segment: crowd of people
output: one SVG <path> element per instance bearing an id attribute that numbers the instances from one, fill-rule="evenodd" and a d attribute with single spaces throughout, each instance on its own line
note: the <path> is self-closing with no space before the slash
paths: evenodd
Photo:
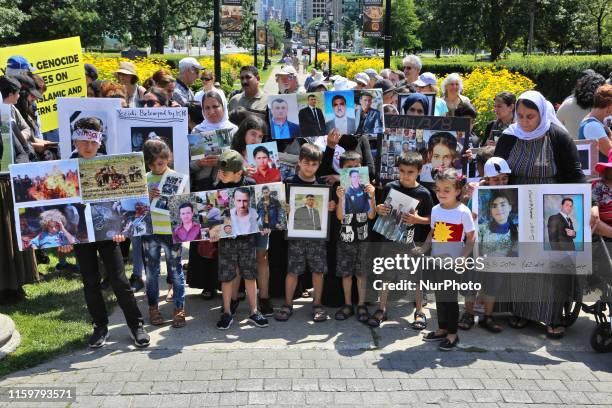
<path id="1" fill-rule="evenodd" d="M 366 268 L 360 264 L 362 243 L 394 241 L 372 231 L 375 217 L 393 214 L 387 198 L 393 189 L 420 202 L 414 211 L 394 214 L 411 230 L 402 234 L 405 250 L 415 256 L 448 254 L 448 247 L 442 248 L 438 228 L 443 225 L 460 232 L 454 238 L 453 257 L 469 256 L 475 241 L 475 226 L 469 197 L 476 186 L 514 184 L 586 183 L 574 140 L 585 139 L 595 142 L 603 157 L 599 180 L 593 182 L 594 200 L 590 222 L 593 232 L 612 239 L 612 186 L 610 117 L 612 113 L 612 84 L 590 69 L 578 77 L 575 90 L 556 112 L 551 102 L 534 89 L 517 96 L 505 91 L 494 97 L 495 118 L 481 135 L 472 131 L 459 137 L 440 132 L 406 130 L 402 149 L 382 163 L 385 175 L 381 178 L 380 151 L 384 134 L 394 130 L 383 128 L 380 113 L 371 109 L 372 94 L 361 93 L 358 122 L 325 123 L 314 104 L 304 109 L 318 127 L 312 134 L 327 133 L 324 146 L 315 145 L 295 131 L 268 119 L 268 97 L 261 87 L 259 72 L 255 66 L 244 66 L 240 71 L 241 89 L 227 96 L 215 84 L 214 75 L 193 58 L 183 58 L 179 63 L 177 78 L 162 69 L 143 82 L 131 62 L 120 62 L 115 81 L 99 81 L 96 67 L 86 64 L 88 96 L 120 98 L 124 107 L 187 107 L 190 133 L 226 129 L 232 134 L 231 150 L 190 161 L 191 192 L 250 186 L 269 177 L 248 166 L 247 146 L 277 139 L 280 158 L 297 166 L 295 173 L 283 181 L 291 185 L 328 184 L 332 193 L 328 208 L 332 220 L 329 240 L 285 240 L 282 232 L 258 232 L 257 218 L 265 225 L 276 224 L 276 212 L 298 210 L 279 208 L 265 191 L 265 199 L 252 214 L 240 214 L 251 190 L 237 190 L 232 217 L 249 216 L 248 225 L 237 221 L 232 228 L 245 228 L 254 233 L 231 239 L 190 242 L 188 264 L 181 265 L 182 244 L 173 243 L 173 234 L 191 240 L 201 231 L 193 226 L 194 207 L 187 204 L 180 208 L 182 225 L 173 232 L 167 219 L 155 219 L 165 233 L 131 239 L 134 274 L 127 279 L 124 259 L 130 241 L 118 234 L 113 241 L 61 246 L 61 255 L 74 251 L 83 279 L 86 303 L 95 326 L 88 345 L 99 348 L 106 342 L 108 318 L 102 295 L 104 280 L 112 287 L 137 347 L 148 346 L 149 339 L 133 293 L 146 287 L 150 324 L 159 326 L 165 322 L 158 307 L 161 248 L 165 253 L 168 289 L 166 300 L 174 303 L 173 328 L 186 325 L 185 286 L 202 289 L 201 297 L 207 301 L 222 293 L 222 312 L 216 328 L 230 329 L 242 298 L 247 297 L 249 321 L 259 327 L 269 326 L 268 317 L 287 322 L 293 314 L 293 302 L 298 296 L 312 297 L 312 321 L 321 323 L 329 319 L 326 306 L 340 307 L 332 317 L 343 321 L 355 315 L 358 321 L 376 328 L 388 318 L 388 291 L 380 291 L 375 299 L 366 298 Z M 348 79 L 337 75 L 326 79 L 315 68 L 301 85 L 294 64 L 286 64 L 275 74 L 279 94 L 341 90 L 382 89 L 385 114 L 427 115 L 467 117 L 473 125 L 478 113 L 464 94 L 460 74 L 449 74 L 438 89 L 436 75 L 424 71 L 420 58 L 411 54 L 403 59 L 403 70 L 365 70 Z M 562 338 L 565 328 L 562 313 L 563 303 L 571 299 L 574 287 L 572 276 L 546 276 L 534 274 L 496 281 L 489 277 L 482 292 L 465 294 L 465 310 L 460 314 L 457 291 L 436 291 L 437 328 L 423 335 L 423 341 L 440 341 L 440 350 L 453 350 L 459 342 L 458 330 L 468 330 L 475 325 L 475 302 L 484 302 L 484 317 L 478 324 L 495 334 L 504 328 L 494 316 L 495 299 L 502 283 L 519 300 L 530 292 L 534 301 L 509 301 L 505 311 L 510 313 L 509 325 L 519 330 L 531 322 L 542 322 L 550 338 Z M 9 59 L 6 74 L 0 78 L 0 89 L 4 103 L 11 105 L 15 163 L 45 160 L 44 152 L 53 147 L 53 135 L 40 133 L 35 104 L 42 97 L 45 85 L 22 56 Z M 162 140 L 148 140 L 143 147 L 150 186 L 171 171 L 172 153 Z M 367 166 L 370 182 L 364 186 L 358 207 L 346 201 L 355 194 L 340 185 L 340 169 Z M 77 133 L 75 144 L 79 158 L 95 157 L 102 142 L 100 130 Z M 516 232 L 507 216 L 498 218 L 480 233 L 505 242 Z M 416 290 L 413 330 L 427 329 L 426 294 Z M 456 160 L 474 161 L 482 181 L 468 184 L 451 163 Z M 271 103 L 272 118 L 287 117 L 287 104 L 280 98 Z M 270 158 L 266 148 L 254 151 L 255 160 Z M 3 190 L 2 206 L 11 206 L 10 190 Z M 337 96 L 332 102 L 335 109 L 341 110 L 347 101 Z M 375 128 L 376 138 L 362 132 L 368 122 Z M 509 204 L 502 195 L 491 201 L 495 207 Z M 204 87 L 195 94 L 192 85 L 200 78 Z M 106 278 L 100 276 L 98 258 L 105 264 Z M 161 196 L 155 187 L 149 189 L 151 200 Z M 271 297 L 284 299 L 275 310 Z M 425 94 L 436 93 L 434 107 Z M 450 276 L 435 270 L 436 280 Z M 410 93 L 399 106 L 399 96 Z M 336 147 L 344 148 L 338 158 Z M 367 307 L 377 305 L 372 314 Z M 315 216 L 304 215 L 308 222 Z M 357 288 L 353 295 L 353 277 Z"/>

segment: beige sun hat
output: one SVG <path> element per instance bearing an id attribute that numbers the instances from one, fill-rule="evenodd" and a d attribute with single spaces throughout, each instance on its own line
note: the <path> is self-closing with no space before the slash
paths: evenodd
<path id="1" fill-rule="evenodd" d="M 116 73 L 120 73 L 135 76 L 138 80 L 138 76 L 136 70 L 136 69 L 133 63 L 126 61 L 122 62 L 120 62 L 119 67 L 115 72 Z"/>

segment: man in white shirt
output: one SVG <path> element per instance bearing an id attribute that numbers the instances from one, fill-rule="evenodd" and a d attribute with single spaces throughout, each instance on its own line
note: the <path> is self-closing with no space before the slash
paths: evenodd
<path id="1" fill-rule="evenodd" d="M 326 127 L 328 132 L 334 129 L 338 129 L 341 134 L 354 134 L 356 129 L 355 119 L 347 116 L 347 105 L 345 97 L 339 94 L 332 97 L 332 108 L 334 113 L 334 117 L 330 121 L 326 122 Z"/>
<path id="2" fill-rule="evenodd" d="M 250 202 L 251 192 L 250 188 L 237 188 L 234 193 L 233 199 L 234 201 L 234 208 L 231 209 L 230 213 L 233 230 L 236 235 L 245 235 L 259 232 L 257 221 L 257 211 L 249 206 Z"/>

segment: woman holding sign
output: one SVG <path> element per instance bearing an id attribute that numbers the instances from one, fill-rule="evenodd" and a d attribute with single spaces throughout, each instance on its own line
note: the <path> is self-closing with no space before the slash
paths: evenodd
<path id="1" fill-rule="evenodd" d="M 518 184 L 582 183 L 584 179 L 576 147 L 571 137 L 557 118 L 552 104 L 536 91 L 527 91 L 518 98 L 516 105 L 516 121 L 503 132 L 496 145 L 495 156 L 503 158 L 507 161 L 512 171 L 509 184 Z M 564 302 L 571 298 L 575 284 L 574 276 L 568 275 L 540 274 L 523 275 L 511 277 L 511 297 L 514 316 L 510 319 L 510 326 L 519 329 L 528 325 L 530 321 L 545 322 L 547 336 L 553 338 L 561 338 L 565 330 L 562 319 L 562 311 Z"/>

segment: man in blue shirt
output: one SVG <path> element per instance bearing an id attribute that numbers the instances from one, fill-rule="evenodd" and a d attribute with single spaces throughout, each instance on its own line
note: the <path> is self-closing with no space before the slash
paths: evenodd
<path id="1" fill-rule="evenodd" d="M 288 103 L 284 100 L 280 98 L 273 100 L 270 106 L 270 123 L 272 138 L 275 139 L 290 139 L 300 136 L 300 130 L 298 125 L 289 121 L 288 120 Z"/>

